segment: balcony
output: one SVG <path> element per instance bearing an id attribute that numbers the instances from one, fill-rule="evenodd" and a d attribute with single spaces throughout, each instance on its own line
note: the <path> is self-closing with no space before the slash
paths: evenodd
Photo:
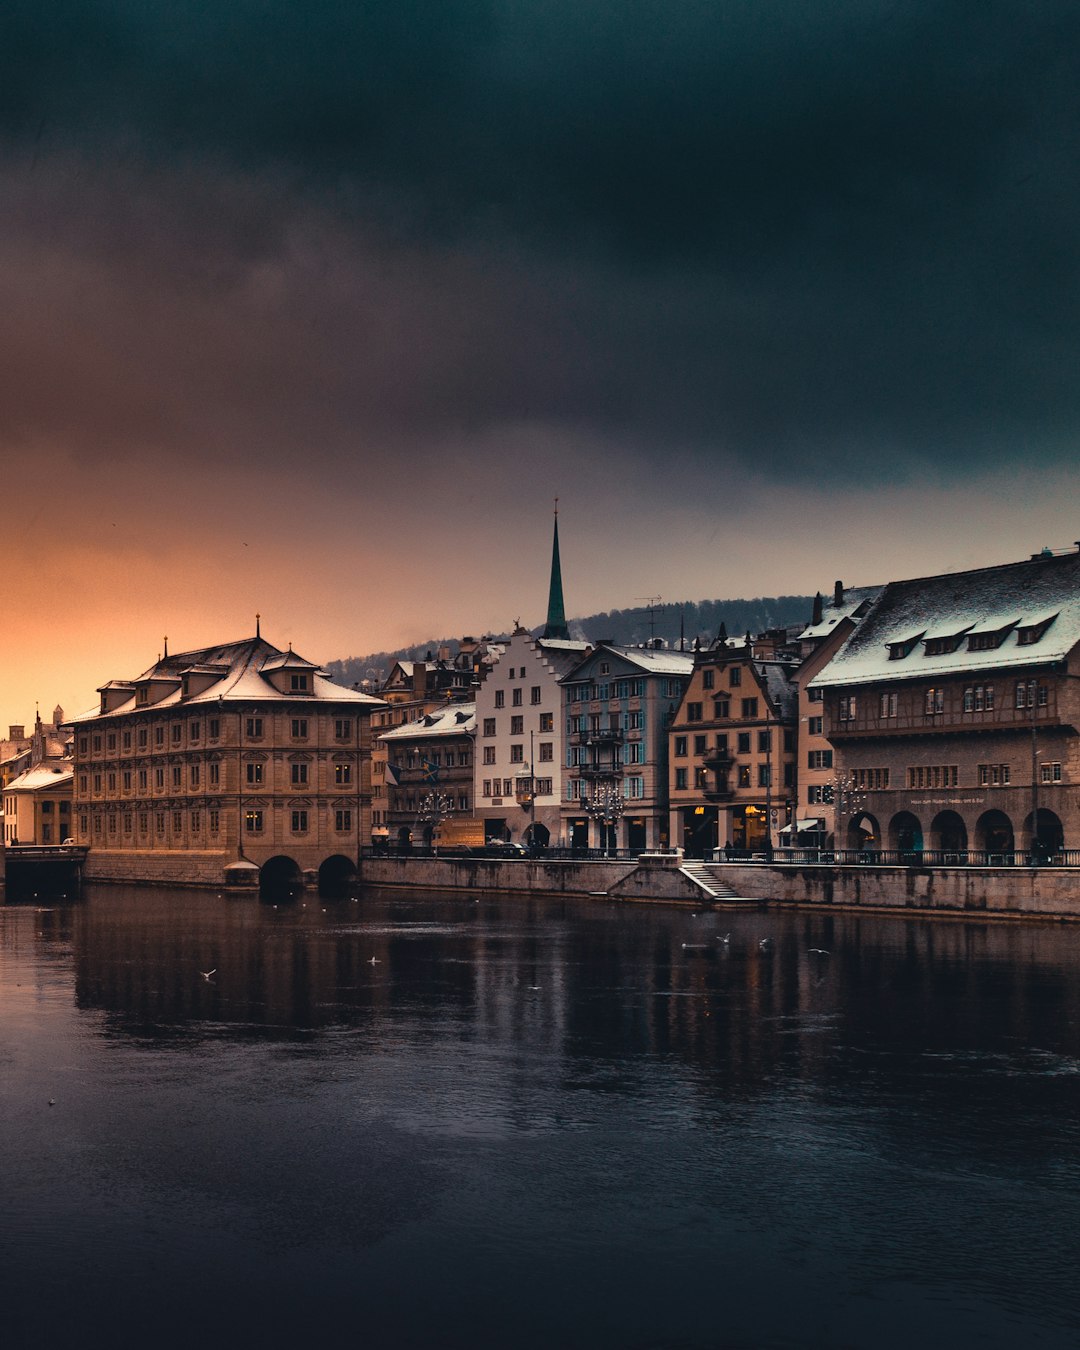
<path id="1" fill-rule="evenodd" d="M 621 744 L 625 739 L 625 733 L 619 729 L 605 729 L 603 730 L 586 730 L 572 733 L 570 738 L 572 743 L 578 745 L 599 744 Z"/>
<path id="2" fill-rule="evenodd" d="M 713 772 L 727 772 L 734 762 L 734 757 L 726 751 L 715 751 L 704 757 L 702 761 L 705 768 Z"/>
<path id="3" fill-rule="evenodd" d="M 705 789 L 702 794 L 707 801 L 712 802 L 725 802 L 734 799 L 736 795 L 736 790 L 732 787 L 720 787 L 713 789 Z"/>
<path id="4" fill-rule="evenodd" d="M 578 775 L 583 778 L 593 779 L 614 778 L 622 776 L 623 768 L 621 764 L 596 764 L 579 766 L 568 771 Z"/>

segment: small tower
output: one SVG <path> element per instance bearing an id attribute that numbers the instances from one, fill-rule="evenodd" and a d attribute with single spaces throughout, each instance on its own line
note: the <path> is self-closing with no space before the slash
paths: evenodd
<path id="1" fill-rule="evenodd" d="M 570 636 L 566 621 L 562 584 L 559 547 L 557 498 L 556 497 L 552 557 L 547 618 L 542 638 L 569 640 Z"/>

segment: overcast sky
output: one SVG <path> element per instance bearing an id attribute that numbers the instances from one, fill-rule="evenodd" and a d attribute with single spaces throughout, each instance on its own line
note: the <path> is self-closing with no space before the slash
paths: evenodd
<path id="1" fill-rule="evenodd" d="M 559 495 L 567 610 L 576 615 L 638 602 L 797 592 L 1009 560 L 1078 539 L 1080 7 L 1074 0 L 815 0 L 228 0 L 6 0 L 0 20 L 0 435 L 4 578 L 0 721 L 30 721 L 35 698 L 76 710 L 105 679 L 138 673 L 160 652 L 247 636 L 260 610 L 265 635 L 318 661 L 543 618 L 553 496 Z"/>

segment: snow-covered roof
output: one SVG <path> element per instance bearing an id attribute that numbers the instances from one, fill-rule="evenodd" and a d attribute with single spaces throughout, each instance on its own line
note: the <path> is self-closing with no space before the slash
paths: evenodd
<path id="1" fill-rule="evenodd" d="M 104 713 L 96 709 L 72 719 L 73 723 L 83 724 L 94 720 L 171 707 L 187 707 L 223 702 L 294 701 L 296 693 L 278 691 L 266 675 L 294 662 L 312 670 L 312 691 L 303 698 L 304 703 L 330 702 L 383 707 L 383 700 L 334 684 L 320 669 L 291 653 L 282 651 L 261 637 L 257 636 L 242 641 L 167 656 L 132 681 L 113 681 L 104 687 L 115 688 L 164 682 L 176 685 L 165 696 L 148 703 L 138 704 L 136 694 Z M 181 675 L 192 670 L 212 674 L 224 671 L 213 683 L 186 698 L 182 696 Z"/>
<path id="2" fill-rule="evenodd" d="M 855 616 L 857 610 L 875 600 L 884 590 L 883 584 L 873 586 L 851 587 L 844 589 L 842 602 L 838 605 L 831 600 L 823 603 L 821 624 L 808 624 L 798 635 L 799 641 L 820 639 L 828 636 L 842 618 Z"/>
<path id="3" fill-rule="evenodd" d="M 73 769 L 69 761 L 62 765 L 55 765 L 44 763 L 37 765 L 10 781 L 4 790 L 6 792 L 31 792 L 47 790 L 60 790 L 71 785 L 73 778 Z"/>
<path id="4" fill-rule="evenodd" d="M 413 722 L 405 723 L 376 737 L 380 741 L 396 742 L 423 738 L 445 738 L 474 732 L 476 725 L 476 703 L 449 703 Z"/>
<path id="5" fill-rule="evenodd" d="M 976 570 L 888 583 L 837 655 L 810 682 L 809 687 L 830 687 L 905 680 L 949 674 L 1029 668 L 1062 660 L 1080 641 L 1080 551 L 1061 555 L 1039 555 L 1027 561 Z"/>
<path id="6" fill-rule="evenodd" d="M 692 673 L 694 664 L 693 654 L 674 651 L 668 648 L 626 647 L 600 642 L 570 674 L 577 675 L 577 669 L 585 670 L 593 658 L 602 659 L 604 653 L 611 654 L 647 674 L 688 676 Z M 580 678 L 592 678 L 591 674 L 583 674 Z"/>

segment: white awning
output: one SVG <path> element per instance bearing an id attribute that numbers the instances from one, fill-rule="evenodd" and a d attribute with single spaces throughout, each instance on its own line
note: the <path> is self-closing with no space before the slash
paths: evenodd
<path id="1" fill-rule="evenodd" d="M 810 819 L 800 819 L 796 821 L 796 832 L 807 832 L 821 830 L 824 826 L 824 820 L 821 818 L 812 818 Z M 791 826 L 788 825 L 781 828 L 779 833 L 784 834 L 791 832 Z"/>

